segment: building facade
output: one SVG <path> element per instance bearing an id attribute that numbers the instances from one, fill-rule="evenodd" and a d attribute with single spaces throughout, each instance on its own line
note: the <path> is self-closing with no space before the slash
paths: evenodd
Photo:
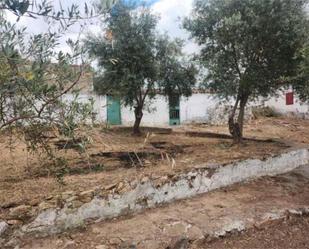
<path id="1" fill-rule="evenodd" d="M 190 97 L 175 97 L 171 99 L 161 95 L 150 101 L 145 101 L 149 104 L 144 107 L 144 114 L 141 125 L 144 126 L 166 126 L 196 123 L 222 124 L 227 122 L 229 111 L 235 101 L 229 103 L 221 101 L 215 94 L 195 91 Z M 78 99 L 82 102 L 87 102 L 91 97 L 94 101 L 94 112 L 96 116 L 96 121 L 100 123 L 107 123 L 111 125 L 124 125 L 129 126 L 133 125 L 135 120 L 134 111 L 132 108 L 124 106 L 121 100 L 113 98 L 112 96 L 100 96 L 94 93 L 92 84 L 88 84 L 92 81 L 92 72 L 88 71 L 81 77 L 81 84 L 79 84 L 80 92 Z M 249 103 L 249 107 L 256 106 L 263 106 L 272 108 L 275 112 L 286 115 L 309 119 L 309 104 L 301 102 L 290 89 L 280 91 L 276 97 L 261 100 L 253 103 Z M 67 94 L 63 97 L 66 101 L 70 101 L 74 98 L 72 94 Z"/>
<path id="2" fill-rule="evenodd" d="M 234 104 L 234 102 L 228 103 L 220 101 L 214 94 L 206 93 L 195 93 L 189 98 L 181 97 L 171 105 L 169 99 L 164 96 L 159 95 L 146 106 L 144 110 L 144 114 L 141 125 L 144 126 L 165 126 L 198 123 L 219 124 L 226 123 L 230 107 Z M 91 93 L 81 93 L 79 96 L 79 101 L 86 102 L 91 98 L 94 100 L 94 111 L 96 115 L 96 121 L 100 123 L 108 123 L 111 125 L 121 125 L 130 126 L 134 124 L 135 117 L 133 108 L 124 106 L 121 101 L 110 96 L 101 96 Z M 249 107 L 256 106 L 263 106 L 272 108 L 276 112 L 286 115 L 309 119 L 309 105 L 301 102 L 296 97 L 292 92 L 286 92 L 272 98 L 249 104 Z M 68 101 L 72 100 L 73 96 L 69 94 L 64 97 Z"/>

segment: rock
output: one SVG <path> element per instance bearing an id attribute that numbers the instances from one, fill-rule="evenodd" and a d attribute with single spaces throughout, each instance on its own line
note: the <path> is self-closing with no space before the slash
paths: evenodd
<path id="1" fill-rule="evenodd" d="M 202 239 L 204 236 L 203 232 L 202 231 L 202 230 L 195 226 L 193 226 L 190 228 L 189 229 L 187 233 L 187 235 L 190 239 L 191 240 L 195 240 Z"/>
<path id="2" fill-rule="evenodd" d="M 123 194 L 131 191 L 132 190 L 129 184 L 125 185 L 119 192 L 119 194 Z"/>
<path id="3" fill-rule="evenodd" d="M 173 178 L 178 175 L 175 174 L 169 173 L 167 177 L 170 179 L 175 179 Z"/>
<path id="4" fill-rule="evenodd" d="M 118 245 L 122 243 L 122 240 L 119 238 L 111 238 L 109 241 L 110 244 L 113 245 Z"/>
<path id="5" fill-rule="evenodd" d="M 168 234 L 172 236 L 180 236 L 185 234 L 187 229 L 187 225 L 182 223 L 176 223 L 178 224 L 169 225 L 164 228 L 164 232 L 167 234 Z"/>
<path id="6" fill-rule="evenodd" d="M 75 195 L 75 192 L 73 191 L 65 191 L 67 192 L 63 192 L 61 195 L 62 199 L 65 200 L 66 200 Z"/>
<path id="7" fill-rule="evenodd" d="M 27 203 L 31 206 L 38 206 L 40 202 L 40 200 L 38 199 L 34 199 L 32 200 L 29 201 L 31 202 Z"/>
<path id="8" fill-rule="evenodd" d="M 7 242 L 5 246 L 9 248 L 14 248 L 19 245 L 20 241 L 16 238 L 12 238 L 8 243 Z"/>
<path id="9" fill-rule="evenodd" d="M 12 218 L 23 219 L 27 218 L 32 215 L 31 214 L 32 207 L 27 205 L 23 205 L 10 209 L 9 217 L 10 216 Z"/>
<path id="10" fill-rule="evenodd" d="M 3 222 L 0 222 L 0 238 L 2 235 L 2 233 L 3 235 L 8 228 L 10 226 L 5 222 L 1 221 Z"/>
<path id="11" fill-rule="evenodd" d="M 98 249 L 107 249 L 109 248 L 105 245 L 99 245 L 94 248 Z"/>
<path id="12" fill-rule="evenodd" d="M 60 239 L 58 239 L 58 241 L 57 239 L 55 243 L 57 247 L 61 246 L 64 242 Z"/>
<path id="13" fill-rule="evenodd" d="M 37 218 L 31 223 L 27 225 L 22 228 L 22 231 L 28 233 L 35 232 L 33 231 L 40 233 L 45 233 L 47 228 L 53 226 L 55 226 L 55 222 L 57 217 L 57 211 L 52 209 L 49 209 L 39 214 Z"/>
<path id="14" fill-rule="evenodd" d="M 84 205 L 86 202 L 85 203 L 77 200 L 76 200 L 72 202 L 72 208 L 75 208 L 76 209 Z"/>
<path id="15" fill-rule="evenodd" d="M 93 197 L 93 195 L 95 191 L 93 190 L 89 190 L 87 191 L 82 192 L 78 195 L 80 196 L 87 197 Z"/>
<path id="16" fill-rule="evenodd" d="M 117 185 L 117 191 L 121 190 L 124 186 L 124 184 L 125 183 L 121 182 Z"/>
<path id="17" fill-rule="evenodd" d="M 22 225 L 24 223 L 20 220 L 9 220 L 8 219 L 7 224 L 14 226 Z"/>
<path id="18" fill-rule="evenodd" d="M 70 203 L 76 200 L 77 200 L 78 197 L 76 196 L 72 196 L 68 198 L 65 200 L 66 203 Z"/>
<path id="19" fill-rule="evenodd" d="M 174 240 L 168 248 L 173 249 L 188 249 L 189 247 L 189 243 L 187 238 L 182 238 L 180 239 L 178 238 Z"/>
<path id="20" fill-rule="evenodd" d="M 74 242 L 76 241 L 70 240 L 68 241 L 67 241 L 63 247 L 63 249 L 70 249 L 75 248 L 76 243 Z"/>
<path id="21" fill-rule="evenodd" d="M 141 183 L 143 184 L 149 181 L 149 177 L 146 177 L 146 176 L 142 178 Z"/>
<path id="22" fill-rule="evenodd" d="M 119 247 L 119 249 L 137 249 L 136 245 L 129 243 L 123 242 L 125 243 L 122 243 Z"/>
<path id="23" fill-rule="evenodd" d="M 168 181 L 169 177 L 170 176 L 163 176 L 159 179 L 163 182 L 164 182 Z"/>
<path id="24" fill-rule="evenodd" d="M 90 191 L 85 191 L 80 193 L 78 198 L 81 202 L 86 203 L 91 202 L 92 198 L 93 200 L 94 194 L 94 190 L 88 190 Z"/>
<path id="25" fill-rule="evenodd" d="M 105 185 L 105 190 L 110 190 L 114 189 L 117 185 L 118 184 L 111 184 L 106 186 Z"/>
<path id="26" fill-rule="evenodd" d="M 55 207 L 56 206 L 51 203 L 45 202 L 43 202 L 39 204 L 39 210 L 42 211 L 49 209 L 51 209 Z"/>
<path id="27" fill-rule="evenodd" d="M 119 194 L 123 194 L 130 191 L 131 189 L 130 185 L 127 183 L 125 183 L 121 182 L 117 187 L 117 191 Z"/>
<path id="28" fill-rule="evenodd" d="M 134 189 L 137 187 L 138 183 L 138 182 L 139 181 L 135 180 L 131 182 L 130 185 L 131 188 Z"/>
<path id="29" fill-rule="evenodd" d="M 51 196 L 47 196 L 49 197 L 46 197 L 47 202 L 49 200 L 51 200 L 55 197 Z"/>

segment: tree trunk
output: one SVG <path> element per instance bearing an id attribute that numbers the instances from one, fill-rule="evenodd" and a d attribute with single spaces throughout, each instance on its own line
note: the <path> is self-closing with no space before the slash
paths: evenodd
<path id="1" fill-rule="evenodd" d="M 245 109 L 247 103 L 248 97 L 249 96 L 244 95 L 242 96 L 237 98 L 235 105 L 231 114 L 229 117 L 228 123 L 229 127 L 230 134 L 233 136 L 234 143 L 241 143 L 243 138 L 243 128 Z M 239 112 L 237 120 L 237 122 L 235 122 L 235 117 L 238 106 L 239 104 Z"/>
<path id="2" fill-rule="evenodd" d="M 140 135 L 141 133 L 140 129 L 140 125 L 143 115 L 142 108 L 144 108 L 140 106 L 136 106 L 134 111 L 135 115 L 135 122 L 133 128 L 133 134 L 136 135 Z"/>
<path id="3" fill-rule="evenodd" d="M 240 108 L 238 117 L 237 122 L 239 124 L 240 140 L 241 141 L 243 137 L 243 127 L 244 123 L 245 109 L 247 103 L 248 97 L 246 96 L 242 98 L 240 102 Z"/>

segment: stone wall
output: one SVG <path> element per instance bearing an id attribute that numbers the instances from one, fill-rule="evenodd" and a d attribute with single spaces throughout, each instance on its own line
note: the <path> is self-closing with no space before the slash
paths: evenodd
<path id="1" fill-rule="evenodd" d="M 35 220 L 29 224 L 22 227 L 23 233 L 32 233 L 46 235 L 59 233 L 65 230 L 82 226 L 89 220 L 104 220 L 140 211 L 144 209 L 151 208 L 164 203 L 168 203 L 177 200 L 191 197 L 246 180 L 268 175 L 274 175 L 286 173 L 298 167 L 309 163 L 309 152 L 306 148 L 288 152 L 283 154 L 263 160 L 248 160 L 226 165 L 220 165 L 211 167 L 204 165 L 199 166 L 189 172 L 177 175 L 167 176 L 162 178 L 154 179 L 145 178 L 139 182 L 121 183 L 105 187 L 104 189 L 92 190 L 78 194 L 72 193 L 64 193 L 66 202 L 63 208 L 45 206 L 45 210 L 39 214 Z"/>

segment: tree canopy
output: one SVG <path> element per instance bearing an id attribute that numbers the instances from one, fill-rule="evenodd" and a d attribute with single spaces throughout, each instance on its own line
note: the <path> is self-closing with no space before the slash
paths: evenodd
<path id="1" fill-rule="evenodd" d="M 63 135 L 74 139 L 74 130 L 79 122 L 87 121 L 92 114 L 92 102 L 82 104 L 77 101 L 78 90 L 78 83 L 85 70 L 89 68 L 84 56 L 85 51 L 78 41 L 67 39 L 67 44 L 71 52 L 55 51 L 61 40 L 72 25 L 82 20 L 86 21 L 94 16 L 95 12 L 87 5 L 81 7 L 75 4 L 62 8 L 61 4 L 56 7 L 52 1 L 40 0 L 6 0 L 0 2 L 0 123 L 0 131 L 5 130 L 11 134 L 21 134 L 22 140 L 26 142 L 30 150 L 37 152 L 40 148 L 47 152 L 48 158 L 53 160 L 53 154 L 49 145 L 47 133 L 54 131 L 54 135 Z M 36 34 L 30 33 L 27 28 L 17 24 L 23 18 L 30 18 L 35 21 L 46 22 L 48 28 L 43 32 Z M 64 95 L 70 92 L 75 94 L 73 102 L 69 103 L 63 100 Z M 10 22 L 7 17 L 8 12 L 13 13 L 16 17 L 16 22 Z"/>
<path id="2" fill-rule="evenodd" d="M 309 43 L 308 41 L 300 51 L 300 55 L 302 59 L 302 61 L 299 67 L 297 76 L 291 79 L 291 84 L 298 95 L 301 101 L 306 102 L 304 103 L 309 103 Z"/>
<path id="3" fill-rule="evenodd" d="M 284 78 L 296 75 L 301 59 L 297 54 L 308 34 L 306 29 L 307 15 L 305 9 L 307 0 L 211 0 L 207 1 L 197 0 L 194 4 L 193 16 L 184 21 L 184 27 L 191 32 L 192 36 L 202 48 L 201 52 L 198 57 L 202 65 L 208 69 L 208 75 L 205 81 L 207 87 L 212 89 L 220 96 L 226 99 L 235 99 L 235 105 L 229 120 L 229 128 L 236 141 L 240 141 L 243 134 L 243 122 L 245 107 L 248 101 L 256 99 L 261 96 L 265 97 L 271 95 L 283 84 Z M 240 109 L 237 121 L 235 122 L 236 109 Z"/>
<path id="4" fill-rule="evenodd" d="M 115 5 L 111 14 L 105 21 L 106 25 L 106 33 L 105 37 L 91 35 L 86 42 L 92 56 L 98 60 L 98 65 L 102 72 L 96 77 L 95 84 L 95 90 L 102 94 L 108 94 L 121 97 L 125 105 L 134 107 L 135 117 L 134 133 L 140 133 L 139 128 L 143 113 L 143 109 L 146 102 L 152 99 L 159 93 L 166 95 L 166 96 L 174 94 L 189 96 L 192 88 L 195 84 L 195 79 L 196 69 L 192 64 L 183 60 L 182 52 L 183 42 L 179 40 L 170 40 L 167 35 L 159 35 L 156 29 L 158 17 L 151 13 L 150 9 L 144 6 L 137 8 L 122 1 Z"/>

